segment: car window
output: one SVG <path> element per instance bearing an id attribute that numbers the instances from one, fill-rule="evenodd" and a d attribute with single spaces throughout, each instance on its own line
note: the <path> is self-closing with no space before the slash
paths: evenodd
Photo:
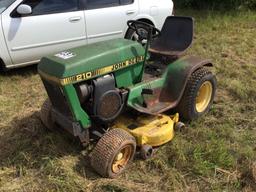
<path id="1" fill-rule="evenodd" d="M 1 13 L 12 4 L 15 0 L 0 0 L 0 13 Z"/>
<path id="2" fill-rule="evenodd" d="M 107 7 L 118 6 L 119 4 L 119 0 L 87 0 L 87 9 L 92 9 L 103 8 Z"/>
<path id="3" fill-rule="evenodd" d="M 78 0 L 26 0 L 22 3 L 25 4 L 30 5 L 32 8 L 32 14 L 30 15 L 37 15 L 48 14 L 65 12 L 69 12 L 78 10 L 78 4 L 79 6 Z"/>
<path id="4" fill-rule="evenodd" d="M 126 5 L 131 4 L 135 1 L 133 0 L 120 0 L 120 4 L 122 5 Z"/>

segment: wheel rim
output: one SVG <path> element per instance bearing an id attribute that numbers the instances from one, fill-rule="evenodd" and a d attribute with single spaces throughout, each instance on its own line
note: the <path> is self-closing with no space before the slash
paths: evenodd
<path id="1" fill-rule="evenodd" d="M 117 174 L 118 173 L 123 170 L 131 158 L 131 157 L 133 153 L 133 146 L 129 145 L 126 146 L 119 151 L 115 157 L 112 164 L 112 171 Z"/>
<path id="2" fill-rule="evenodd" d="M 199 89 L 196 99 L 196 108 L 197 112 L 202 113 L 200 112 L 204 112 L 207 108 L 211 100 L 213 88 L 211 82 L 209 81 L 207 81 L 203 83 Z"/>
<path id="3" fill-rule="evenodd" d="M 143 44 L 146 44 L 147 40 L 148 32 L 147 30 L 143 28 L 139 28 L 138 31 L 143 38 L 144 39 L 140 42 Z M 139 36 L 135 30 L 134 32 L 131 36 L 131 39 L 135 41 L 138 41 L 139 43 Z"/>

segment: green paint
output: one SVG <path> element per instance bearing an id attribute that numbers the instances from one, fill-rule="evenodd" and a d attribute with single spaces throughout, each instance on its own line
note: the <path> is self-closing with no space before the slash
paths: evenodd
<path id="1" fill-rule="evenodd" d="M 105 68 L 140 56 L 148 56 L 143 47 L 138 43 L 133 41 L 122 39 L 117 39 L 84 46 L 69 50 L 74 56 L 66 60 L 53 56 L 43 58 L 38 67 L 39 70 L 48 75 L 60 79 L 77 75 L 79 74 Z M 134 108 L 136 104 L 143 104 L 142 90 L 146 88 L 151 89 L 161 88 L 167 86 L 169 77 L 171 76 L 176 78 L 177 74 L 185 70 L 189 63 L 183 60 L 179 60 L 168 65 L 165 73 L 160 78 L 145 82 L 141 82 L 143 77 L 145 60 L 129 65 L 119 69 L 118 68 L 113 73 L 115 76 L 116 84 L 117 88 L 128 88 L 129 90 L 127 105 Z M 73 84 L 69 84 L 67 85 L 63 84 L 62 88 L 73 115 L 75 121 L 79 122 L 83 128 L 87 128 L 91 126 L 91 120 L 88 114 L 83 109 L 80 104 L 76 91 Z M 102 76 L 103 74 L 97 74 L 97 76 Z M 183 82 L 178 82 L 177 85 Z"/>
<path id="2" fill-rule="evenodd" d="M 143 62 L 142 62 L 133 66 L 125 68 L 126 69 L 119 70 L 114 73 L 116 81 L 116 84 L 118 88 L 126 88 L 135 84 L 141 82 L 142 78 L 142 76 L 141 72 L 143 69 Z"/>
<path id="3" fill-rule="evenodd" d="M 146 88 L 152 89 L 161 88 L 165 86 L 171 86 L 175 89 L 179 89 L 183 87 L 183 81 L 181 78 L 181 73 L 183 73 L 185 69 L 191 65 L 190 63 L 185 60 L 181 59 L 182 60 L 177 60 L 177 61 L 168 65 L 166 70 L 161 77 L 152 81 L 146 82 L 142 82 L 138 84 L 129 87 L 129 94 L 127 104 L 128 106 L 136 109 L 136 104 L 142 105 L 143 101 L 142 90 Z M 170 76 L 175 77 L 178 81 L 175 82 L 175 84 L 169 85 L 169 84 L 168 80 Z"/>
<path id="4" fill-rule="evenodd" d="M 189 65 L 190 67 L 190 63 L 186 62 L 188 61 L 181 59 L 183 60 L 178 60 L 173 63 L 172 63 L 167 66 L 167 70 L 165 72 L 162 77 L 165 78 L 169 76 L 171 72 L 172 74 L 177 73 L 177 75 L 180 71 L 184 71 Z"/>
<path id="5" fill-rule="evenodd" d="M 142 45 L 136 42 L 128 40 L 122 39 L 116 39 L 103 42 L 87 45 L 72 49 L 68 50 L 68 52 L 72 53 L 74 56 L 68 59 L 63 59 L 55 56 L 51 56 L 43 58 L 38 66 L 38 70 L 41 71 L 49 76 L 59 79 L 77 75 L 82 73 L 96 70 L 126 61 L 144 55 L 145 50 Z M 81 106 L 75 89 L 72 83 L 68 85 L 62 86 L 63 91 L 69 105 L 75 121 L 79 122 L 83 128 L 87 128 L 91 126 L 91 121 L 89 115 L 85 112 Z M 116 83 L 118 88 L 131 86 L 141 81 L 142 77 L 141 72 L 143 69 L 143 62 L 135 63 L 135 64 L 114 72 L 116 79 Z"/>
<path id="6" fill-rule="evenodd" d="M 146 82 L 142 82 L 136 85 L 129 87 L 129 94 L 128 98 L 127 105 L 133 108 L 137 103 L 141 105 L 143 102 L 142 90 L 146 88 L 154 89 L 156 88 L 160 88 L 164 85 L 165 79 L 166 78 L 159 78 L 152 81 Z"/>
<path id="7" fill-rule="evenodd" d="M 97 43 L 83 46 L 76 48 L 68 50 L 68 52 L 72 53 L 74 56 L 68 59 L 64 59 L 54 56 L 44 57 L 38 66 L 39 70 L 51 76 L 56 77 L 60 79 L 73 76 L 86 72 L 92 71 L 115 64 L 117 64 L 130 59 L 140 56 L 144 55 L 145 50 L 142 45 L 134 41 L 123 39 L 114 39 L 116 40 L 111 40 Z"/>

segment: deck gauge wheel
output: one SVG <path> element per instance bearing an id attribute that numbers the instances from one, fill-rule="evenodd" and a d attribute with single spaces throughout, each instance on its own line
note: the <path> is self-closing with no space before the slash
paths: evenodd
<path id="1" fill-rule="evenodd" d="M 142 145 L 141 148 L 140 152 L 141 154 L 142 159 L 145 160 L 146 160 L 152 157 L 153 156 L 154 150 L 152 146 L 148 145 Z"/>

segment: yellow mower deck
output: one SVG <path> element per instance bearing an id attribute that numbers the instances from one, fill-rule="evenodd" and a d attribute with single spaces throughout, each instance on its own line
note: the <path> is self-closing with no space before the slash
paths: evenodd
<path id="1" fill-rule="evenodd" d="M 139 117 L 135 118 L 134 117 L 122 116 L 116 120 L 115 124 L 114 124 L 113 128 L 119 128 L 124 130 L 128 132 L 136 138 L 136 141 L 138 146 L 147 145 L 151 145 L 152 147 L 156 147 L 164 144 L 172 140 L 174 136 L 174 129 L 176 122 L 177 124 L 179 120 L 179 116 L 180 115 L 176 114 L 173 116 L 161 115 L 155 116 L 143 115 Z"/>

